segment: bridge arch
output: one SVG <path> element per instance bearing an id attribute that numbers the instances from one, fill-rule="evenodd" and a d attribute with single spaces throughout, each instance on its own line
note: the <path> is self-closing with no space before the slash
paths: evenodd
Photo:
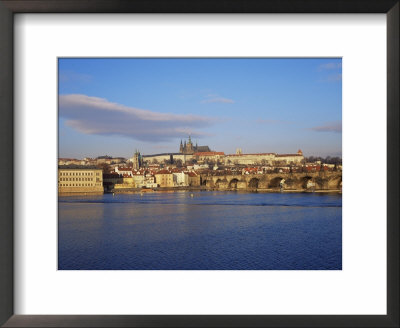
<path id="1" fill-rule="evenodd" d="M 306 176 L 301 178 L 301 187 L 304 189 L 309 189 L 315 186 L 313 179 L 311 176 Z"/>
<path id="2" fill-rule="evenodd" d="M 317 177 L 314 179 L 316 184 L 319 189 L 327 189 L 328 185 L 328 180 L 321 177 Z"/>
<path id="3" fill-rule="evenodd" d="M 331 189 L 341 189 L 342 187 L 342 176 L 336 176 L 338 177 L 334 177 L 328 180 L 328 188 Z"/>
<path id="4" fill-rule="evenodd" d="M 229 188 L 232 189 L 237 189 L 237 185 L 239 181 L 237 178 L 234 178 L 230 180 L 229 184 Z"/>
<path id="5" fill-rule="evenodd" d="M 201 181 L 201 185 L 204 186 L 210 186 L 210 183 L 211 181 L 207 179 L 202 179 Z"/>
<path id="6" fill-rule="evenodd" d="M 280 177 L 276 177 L 272 179 L 271 179 L 268 186 L 270 187 L 268 188 L 276 188 L 280 187 L 280 185 L 281 181 L 285 178 L 283 178 L 279 176 Z"/>
<path id="7" fill-rule="evenodd" d="M 253 189 L 257 189 L 259 185 L 259 179 L 257 178 L 251 178 L 248 184 L 248 187 Z"/>
<path id="8" fill-rule="evenodd" d="M 337 188 L 341 190 L 342 188 L 342 178 L 341 176 L 337 185 Z"/>
<path id="9" fill-rule="evenodd" d="M 227 182 L 226 179 L 224 179 L 218 178 L 215 182 L 215 184 L 214 182 L 216 188 L 220 188 L 222 184 L 223 184 Z"/>

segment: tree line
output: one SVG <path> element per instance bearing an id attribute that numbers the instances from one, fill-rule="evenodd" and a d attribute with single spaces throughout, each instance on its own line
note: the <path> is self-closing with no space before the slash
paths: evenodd
<path id="1" fill-rule="evenodd" d="M 340 157 L 334 157 L 328 156 L 324 158 L 322 157 L 315 156 L 311 156 L 309 157 L 305 157 L 305 162 L 312 163 L 319 161 L 324 164 L 332 164 L 341 165 L 342 163 L 342 158 Z"/>

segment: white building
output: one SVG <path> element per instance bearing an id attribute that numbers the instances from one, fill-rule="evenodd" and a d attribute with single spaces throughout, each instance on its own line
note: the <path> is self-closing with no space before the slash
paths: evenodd
<path id="1" fill-rule="evenodd" d="M 115 168 L 115 172 L 121 175 L 125 175 L 132 176 L 133 174 L 132 175 L 132 170 L 131 168 L 121 167 L 116 166 Z"/>
<path id="2" fill-rule="evenodd" d="M 189 185 L 189 181 L 188 174 L 187 174 L 183 172 L 178 172 L 180 173 L 173 173 L 173 177 L 174 185 L 177 186 L 187 186 Z"/>
<path id="3" fill-rule="evenodd" d="M 208 169 L 209 167 L 209 165 L 208 164 L 204 164 L 198 165 L 200 164 L 196 164 L 193 166 L 194 170 L 203 169 Z"/>

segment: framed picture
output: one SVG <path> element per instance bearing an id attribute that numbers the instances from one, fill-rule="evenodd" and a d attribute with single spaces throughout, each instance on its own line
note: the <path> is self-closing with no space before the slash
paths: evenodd
<path id="1" fill-rule="evenodd" d="M 233 2 L 228 4 L 139 2 L 94 1 L 90 3 L 1 1 L 1 40 L 2 86 L 3 126 L 1 130 L 4 156 L 1 173 L 7 188 L 2 188 L 1 251 L 1 323 L 5 326 L 239 326 L 398 326 L 398 162 L 399 104 L 398 87 L 399 1 L 310 2 L 286 1 L 277 3 Z"/>

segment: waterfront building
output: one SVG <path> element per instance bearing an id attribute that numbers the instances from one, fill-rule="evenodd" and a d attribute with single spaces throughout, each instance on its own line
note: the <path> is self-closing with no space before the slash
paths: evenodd
<path id="1" fill-rule="evenodd" d="M 189 186 L 200 186 L 201 184 L 201 179 L 200 175 L 199 175 L 194 172 L 188 172 L 188 182 Z"/>
<path id="2" fill-rule="evenodd" d="M 137 173 L 132 175 L 132 178 L 136 188 L 139 188 L 145 185 L 145 177 L 144 173 L 138 172 Z"/>
<path id="3" fill-rule="evenodd" d="M 116 184 L 121 184 L 123 181 L 123 179 L 118 173 L 114 172 L 113 173 L 105 174 L 103 172 L 103 184 L 104 188 L 106 191 L 110 191 L 114 188 Z"/>
<path id="4" fill-rule="evenodd" d="M 156 182 L 158 186 L 163 187 L 173 187 L 174 185 L 174 183 L 173 174 L 166 170 L 162 170 L 156 173 L 155 174 L 155 184 Z"/>
<path id="5" fill-rule="evenodd" d="M 153 175 L 149 174 L 147 174 L 146 176 L 145 174 L 144 181 L 144 186 L 147 188 L 155 188 L 157 187 L 157 183 L 155 181 L 155 177 Z"/>
<path id="6" fill-rule="evenodd" d="M 103 182 L 103 174 L 102 170 L 97 168 L 93 166 L 71 165 L 64 165 L 58 167 L 58 190 L 59 194 L 66 193 L 104 193 Z"/>
<path id="7" fill-rule="evenodd" d="M 189 184 L 188 174 L 182 171 L 183 172 L 176 172 L 173 173 L 173 177 L 174 185 L 177 186 L 188 186 Z"/>
<path id="8" fill-rule="evenodd" d="M 134 178 L 131 176 L 124 176 L 126 177 L 122 177 L 122 182 L 117 184 L 115 184 L 114 188 L 117 189 L 130 189 L 139 187 L 135 184 Z"/>

